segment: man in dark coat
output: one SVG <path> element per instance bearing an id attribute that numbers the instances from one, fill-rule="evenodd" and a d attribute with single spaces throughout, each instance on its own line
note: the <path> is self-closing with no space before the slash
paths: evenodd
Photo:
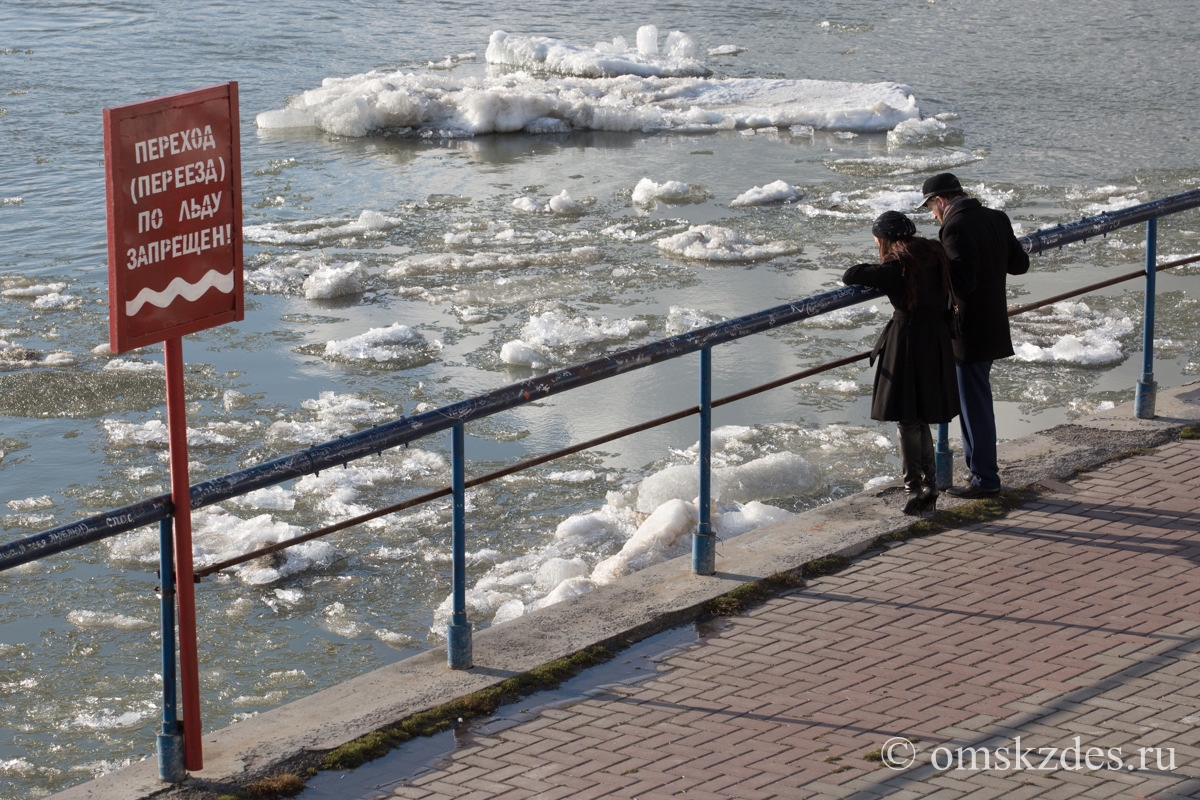
<path id="1" fill-rule="evenodd" d="M 985 208 L 979 201 L 966 195 L 955 175 L 943 172 L 927 179 L 922 186 L 924 202 L 941 226 L 939 237 L 949 260 L 954 299 L 961 317 L 962 333 L 953 343 L 960 398 L 960 419 L 964 456 L 972 477 L 965 486 L 949 488 L 948 493 L 970 499 L 999 494 L 1001 485 L 997 461 L 996 428 L 990 378 L 993 361 L 1014 355 L 1007 314 L 1006 276 L 1027 273 L 1030 259 L 1015 237 L 1010 220 L 1002 211 Z"/>

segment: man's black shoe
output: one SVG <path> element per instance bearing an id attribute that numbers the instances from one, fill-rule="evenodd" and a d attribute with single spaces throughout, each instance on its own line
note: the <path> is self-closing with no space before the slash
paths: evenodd
<path id="1" fill-rule="evenodd" d="M 956 486 L 946 489 L 946 494 L 963 499 L 977 499 L 996 496 L 1000 494 L 1000 488 L 991 489 L 987 489 L 977 484 L 968 484 L 964 486 Z"/>

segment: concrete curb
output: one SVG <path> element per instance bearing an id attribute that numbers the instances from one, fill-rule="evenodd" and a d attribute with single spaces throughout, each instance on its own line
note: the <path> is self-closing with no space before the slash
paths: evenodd
<path id="1" fill-rule="evenodd" d="M 62 800 L 132 800 L 136 798 L 183 796 L 207 786 L 244 786 L 263 773 L 319 751 L 326 751 L 469 694 L 493 687 L 512 677 L 598 644 L 629 643 L 698 618 L 709 602 L 739 587 L 829 556 L 852 557 L 869 549 L 885 537 L 905 533 L 915 520 L 898 512 L 900 488 L 895 484 L 834 502 L 720 543 L 715 576 L 692 575 L 690 557 L 679 558 L 633 574 L 582 596 L 473 634 L 474 668 L 466 671 L 449 670 L 444 649 L 427 651 L 204 736 L 205 768 L 177 787 L 161 783 L 154 757 L 53 796 Z M 1053 428 L 1000 445 L 1001 471 L 1008 488 L 1036 489 L 1039 481 L 1057 482 L 1133 451 L 1156 447 L 1178 436 L 1183 427 L 1200 423 L 1200 382 L 1158 392 L 1155 420 L 1137 420 L 1131 402 L 1088 420 Z M 943 494 L 942 510 L 964 504 Z"/>

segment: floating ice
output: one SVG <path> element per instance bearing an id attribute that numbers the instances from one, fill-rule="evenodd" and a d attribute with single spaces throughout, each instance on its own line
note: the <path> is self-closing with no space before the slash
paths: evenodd
<path id="1" fill-rule="evenodd" d="M 331 604 L 324 609 L 325 626 L 330 632 L 348 639 L 355 639 L 366 630 L 366 626 L 356 620 L 343 603 L 337 602 Z"/>
<path id="2" fill-rule="evenodd" d="M 541 350 L 517 338 L 503 344 L 500 351 L 500 358 L 503 363 L 520 366 L 526 366 L 532 369 L 545 369 L 553 363 L 553 358 Z"/>
<path id="3" fill-rule="evenodd" d="M 118 447 L 168 446 L 169 427 L 161 420 L 151 420 L 141 423 L 134 423 L 113 419 L 105 419 L 102 424 L 110 445 Z M 189 448 L 234 445 L 236 440 L 220 430 L 232 430 L 251 427 L 243 423 L 211 423 L 202 429 L 187 427 L 187 444 Z"/>
<path id="4" fill-rule="evenodd" d="M 675 306 L 669 308 L 667 320 L 665 324 L 665 332 L 669 335 L 676 335 L 689 332 L 695 329 L 715 324 L 724 320 L 722 316 L 703 311 Z"/>
<path id="5" fill-rule="evenodd" d="M 662 504 L 646 519 L 618 553 L 601 561 L 592 572 L 591 579 L 596 585 L 604 585 L 620 577 L 685 553 L 691 544 L 690 534 L 694 531 L 698 518 L 698 511 L 693 503 L 673 498 Z"/>
<path id="6" fill-rule="evenodd" d="M 756 500 L 793 497 L 809 495 L 822 484 L 820 470 L 799 455 L 791 453 L 774 453 L 742 464 L 713 469 L 711 475 L 713 500 L 722 503 L 744 503 Z M 672 499 L 695 500 L 699 492 L 699 467 L 693 463 L 668 467 L 645 478 L 638 486 L 636 506 L 639 512 L 650 512 Z"/>
<path id="7" fill-rule="evenodd" d="M 157 622 L 152 620 L 145 620 L 121 614 L 111 613 L 106 613 L 84 610 L 77 610 L 67 613 L 67 621 L 77 628 L 87 629 L 91 628 L 104 629 L 112 629 L 128 631 L 153 629 L 157 627 Z"/>
<path id="8" fill-rule="evenodd" d="M 116 358 L 105 363 L 103 369 L 107 371 L 140 372 L 151 372 L 164 370 L 164 363 L 160 361 L 145 361 L 127 358 Z"/>
<path id="9" fill-rule="evenodd" d="M 325 241 L 343 239 L 351 237 L 376 238 L 389 230 L 404 224 L 405 219 L 388 216 L 380 212 L 367 209 L 362 211 L 358 218 L 349 221 L 326 219 L 243 226 L 244 241 L 265 244 L 319 244 Z"/>
<path id="10" fill-rule="evenodd" d="M 633 319 L 609 319 L 606 315 L 598 318 L 575 314 L 567 310 L 553 310 L 532 316 L 522 329 L 522 340 L 536 347 L 555 348 L 571 350 L 594 343 L 623 341 L 646 334 L 650 328 L 646 322 Z"/>
<path id="11" fill-rule="evenodd" d="M 799 244 L 792 242 L 771 242 L 763 243 L 743 236 L 730 229 L 714 225 L 706 224 L 692 227 L 682 233 L 660 239 L 655 243 L 662 251 L 693 260 L 729 262 L 765 260 L 795 253 L 800 250 Z"/>
<path id="12" fill-rule="evenodd" d="M 492 624 L 498 624 L 522 616 L 525 612 L 525 605 L 520 599 L 512 598 L 502 603 L 497 609 L 493 618 Z"/>
<path id="13" fill-rule="evenodd" d="M 228 503 L 252 509 L 279 511 L 291 511 L 295 506 L 295 492 L 279 486 L 273 486 L 255 490 L 246 494 L 233 498 Z"/>
<path id="14" fill-rule="evenodd" d="M 670 203 L 678 203 L 701 202 L 707 198 L 707 194 L 704 190 L 696 188 L 679 181 L 670 180 L 660 184 L 644 177 L 638 182 L 633 191 L 631 197 L 632 202 L 638 205 L 652 205 L 659 201 Z"/>
<path id="15" fill-rule="evenodd" d="M 637 50 L 630 49 L 619 36 L 612 44 L 598 44 L 590 49 L 561 40 L 538 36 L 524 36 L 496 30 L 491 36 L 486 52 L 486 63 L 577 77 L 596 78 L 630 75 L 645 77 L 703 77 L 712 73 L 697 58 L 697 47 L 692 39 L 677 30 L 668 36 L 663 53 L 659 54 L 657 29 L 650 24 L 637 30 Z"/>
<path id="16" fill-rule="evenodd" d="M 739 507 L 715 515 L 714 523 L 715 533 L 722 538 L 738 535 L 793 516 L 792 513 L 757 501 L 751 501 Z"/>
<path id="17" fill-rule="evenodd" d="M 887 131 L 903 120 L 921 115 L 910 86 L 886 82 L 869 84 L 834 81 L 741 78 L 720 80 L 697 77 L 647 77 L 634 74 L 598 77 L 619 61 L 597 47 L 590 50 L 538 37 L 517 37 L 498 31 L 489 45 L 489 61 L 525 67 L 527 71 L 460 80 L 445 74 L 374 71 L 344 78 L 326 78 L 320 86 L 291 98 L 287 108 L 260 113 L 255 120 L 260 129 L 315 127 L 333 134 L 360 137 L 375 131 L 410 131 L 419 136 L 456 137 L 519 131 L 542 132 L 551 123 L 556 131 L 577 130 L 693 132 L 802 125 L 848 132 Z M 689 40 L 682 36 L 668 39 L 666 56 L 631 54 L 626 47 L 620 59 L 627 72 L 637 72 L 637 62 L 665 59 L 675 65 L 664 71 L 683 71 Z M 276 226 L 246 226 L 247 240 L 275 243 L 298 240 Z M 563 70 L 596 71 L 596 77 L 545 77 L 533 73 L 549 62 Z"/>
<path id="18" fill-rule="evenodd" d="M 47 495 L 40 496 L 21 499 L 11 500 L 6 503 L 7 507 L 15 511 L 21 511 L 42 510 L 54 508 L 55 504 L 53 500 Z"/>
<path id="19" fill-rule="evenodd" d="M 340 265 L 324 265 L 303 281 L 303 288 L 306 299 L 328 299 L 360 294 L 364 292 L 366 274 L 361 262 L 355 261 Z"/>
<path id="20" fill-rule="evenodd" d="M 960 145 L 964 141 L 961 129 L 947 124 L 943 116 L 922 119 L 912 118 L 900 122 L 886 135 L 889 148 L 908 146 L 919 147 Z"/>
<path id="21" fill-rule="evenodd" d="M 536 586 L 544 591 L 548 591 L 558 586 L 564 581 L 573 578 L 584 577 L 590 574 L 591 570 L 583 559 L 579 557 L 568 559 L 555 557 L 549 559 L 539 567 L 536 578 Z"/>
<path id="22" fill-rule="evenodd" d="M 275 445 L 296 444 L 304 445 L 320 443 L 351 433 L 361 427 L 376 424 L 395 417 L 397 410 L 394 406 L 370 401 L 359 397 L 326 391 L 321 393 L 317 399 L 304 400 L 300 407 L 314 416 L 311 420 L 279 420 L 272 423 L 265 437 L 268 442 Z"/>
<path id="23" fill-rule="evenodd" d="M 273 519 L 269 514 L 262 514 L 245 520 L 218 507 L 197 510 L 193 516 L 195 534 L 194 541 L 197 565 L 206 566 L 299 535 L 299 528 Z M 240 580 L 249 585 L 267 585 L 299 572 L 328 566 L 341 556 L 332 545 L 325 541 L 318 540 L 298 544 L 231 568 Z"/>
<path id="24" fill-rule="evenodd" d="M 910 154 L 836 159 L 826 162 L 826 166 L 839 173 L 865 177 L 876 177 L 895 176 L 926 172 L 944 171 L 982 160 L 983 153 L 958 150 L 950 150 L 940 151 L 934 150 L 918 156 Z"/>
<path id="25" fill-rule="evenodd" d="M 741 194 L 729 204 L 734 207 L 739 207 L 763 205 L 771 203 L 791 202 L 800 198 L 803 193 L 798 189 L 782 180 L 778 180 L 761 187 L 755 187 Z"/>
<path id="26" fill-rule="evenodd" d="M 583 347 L 608 342 L 619 342 L 643 335 L 649 331 L 649 325 L 641 320 L 598 318 L 579 315 L 560 309 L 532 315 L 521 331 L 521 338 L 507 342 L 501 347 L 500 358 L 504 363 L 528 366 L 534 369 L 541 369 L 574 356 Z"/>
<path id="27" fill-rule="evenodd" d="M 61 294 L 57 292 L 51 292 L 51 293 L 40 295 L 33 302 L 32 307 L 38 310 L 65 310 L 76 309 L 83 305 L 83 299 L 78 297 Z"/>
<path id="28" fill-rule="evenodd" d="M 372 328 L 365 333 L 348 339 L 327 341 L 323 354 L 328 358 L 351 361 L 388 362 L 401 366 L 413 366 L 428 363 L 441 348 L 440 342 L 431 342 L 408 326 L 400 323 L 394 323 L 386 328 Z"/>
<path id="29" fill-rule="evenodd" d="M 51 284 L 34 284 L 23 286 L 17 286 L 0 291 L 0 296 L 15 299 L 32 299 L 61 293 L 66 287 L 66 283 L 53 283 Z"/>
<path id="30" fill-rule="evenodd" d="M 521 197 L 514 200 L 511 205 L 516 210 L 528 213 L 538 213 L 543 211 L 547 208 L 530 197 Z"/>
<path id="31" fill-rule="evenodd" d="M 46 366 L 53 366 L 57 367 L 72 366 L 78 363 L 78 359 L 74 354 L 58 351 L 47 354 L 42 360 L 42 364 Z"/>
<path id="32" fill-rule="evenodd" d="M 568 191 L 564 189 L 559 194 L 554 196 L 544 205 L 529 197 L 520 197 L 512 202 L 512 208 L 528 213 L 546 213 L 562 215 L 579 215 L 585 212 L 585 206 L 571 197 Z"/>
<path id="33" fill-rule="evenodd" d="M 585 575 L 565 579 L 554 587 L 546 596 L 530 604 L 529 610 L 535 610 L 541 608 L 588 593 L 598 585 L 597 581 Z"/>
<path id="34" fill-rule="evenodd" d="M 453 271 L 479 271 L 506 270 L 513 271 L 543 266 L 565 267 L 595 263 L 603 259 L 603 250 L 594 246 L 582 246 L 566 251 L 503 253 L 491 252 L 479 252 L 469 255 L 449 253 L 406 258 L 398 262 L 387 274 L 389 278 L 404 278 L 412 275 Z"/>
<path id="35" fill-rule="evenodd" d="M 820 469 L 796 453 L 782 452 L 764 456 L 739 465 L 714 470 L 714 477 L 720 484 L 720 491 L 715 498 L 722 503 L 746 503 L 754 500 L 808 496 L 820 487 L 822 479 Z"/>
<path id="36" fill-rule="evenodd" d="M 1134 331 L 1137 325 L 1127 316 L 1118 312 L 1114 314 L 1098 312 L 1081 302 L 1061 302 L 1039 311 L 1021 316 L 1014 325 L 1014 356 L 1021 361 L 1041 363 L 1070 363 L 1088 366 L 1097 366 L 1118 363 L 1125 358 L 1120 339 Z"/>
<path id="37" fill-rule="evenodd" d="M 1098 215 L 1103 213 L 1116 211 L 1146 202 L 1144 198 L 1144 192 L 1141 196 L 1135 193 L 1124 195 L 1116 195 L 1108 197 L 1104 202 L 1086 204 L 1082 209 L 1081 213 L 1086 216 Z"/>

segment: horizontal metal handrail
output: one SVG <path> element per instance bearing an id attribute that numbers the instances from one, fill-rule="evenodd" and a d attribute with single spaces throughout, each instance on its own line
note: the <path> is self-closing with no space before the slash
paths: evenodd
<path id="1" fill-rule="evenodd" d="M 1032 255 L 1053 248 L 1103 235 L 1120 228 L 1187 210 L 1200 206 L 1200 188 L 1191 191 L 1149 202 L 1099 214 L 1076 221 L 1042 229 L 1018 238 L 1025 251 Z"/>
<path id="2" fill-rule="evenodd" d="M 195 509 L 365 457 L 488 416 L 540 399 L 794 322 L 882 296 L 881 291 L 856 286 L 845 286 L 741 317 L 735 318 L 552 372 L 426 412 L 386 423 L 266 463 L 190 486 L 190 506 Z M 0 571 L 49 555 L 118 535 L 166 519 L 171 513 L 170 496 L 166 494 L 0 545 Z"/>
<path id="3" fill-rule="evenodd" d="M 522 381 L 479 396 L 377 426 L 190 487 L 190 506 L 199 508 L 381 452 L 526 403 L 807 318 L 883 296 L 881 291 L 855 286 L 847 286 L 718 323 Z M 0 571 L 165 520 L 173 513 L 169 494 L 162 495 L 0 545 Z M 1017 239 L 1027 253 L 1037 253 L 1151 219 L 1200 206 L 1200 189 L 1035 232 Z M 301 542 L 447 494 L 444 489 L 369 514 L 304 534 Z M 825 369 L 818 367 L 713 401 L 714 407 L 802 379 Z M 524 462 L 492 475 L 493 479 L 588 447 L 580 445 Z M 1084 288 L 1090 290 L 1146 274 L 1144 270 Z M 862 359 L 866 353 L 831 362 L 830 369 Z M 586 446 L 592 446 L 630 434 L 617 431 Z M 692 409 L 661 419 L 669 421 L 698 412 Z M 1041 306 L 1077 294 L 1065 294 L 1042 302 Z M 636 428 L 640 431 L 663 423 L 652 421 Z M 273 546 L 259 555 L 282 548 Z M 1157 267 L 1163 269 L 1191 261 Z"/>

